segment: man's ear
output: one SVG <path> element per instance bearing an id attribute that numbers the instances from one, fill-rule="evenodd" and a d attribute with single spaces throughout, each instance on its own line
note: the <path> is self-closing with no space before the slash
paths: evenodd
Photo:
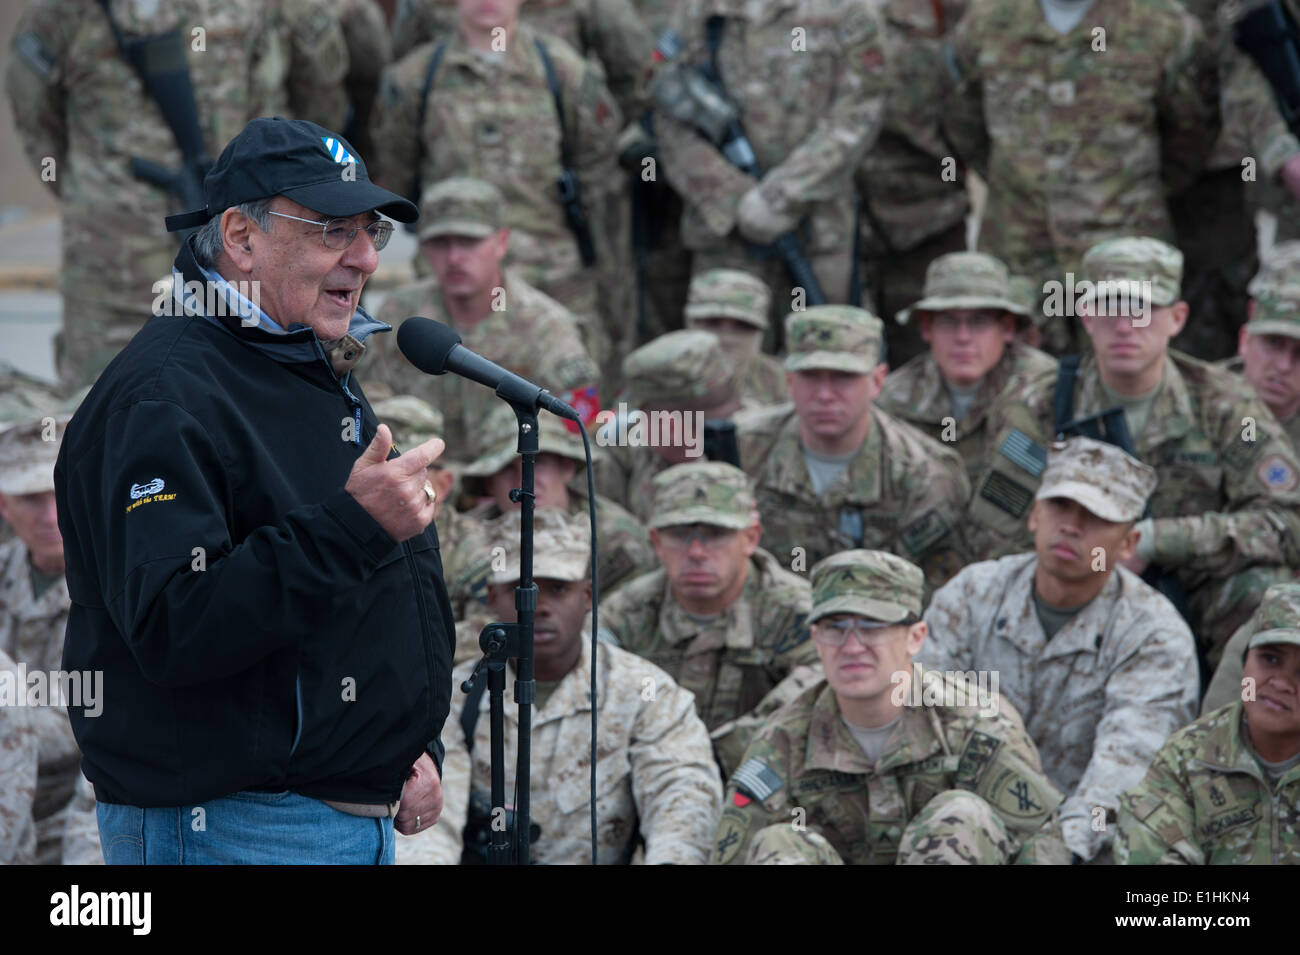
<path id="1" fill-rule="evenodd" d="M 875 401 L 883 387 L 884 381 L 889 372 L 889 368 L 888 364 L 881 362 L 874 367 L 872 371 L 868 374 L 869 384 L 868 389 L 871 401 Z"/>
<path id="2" fill-rule="evenodd" d="M 1189 317 L 1190 308 L 1187 302 L 1181 300 L 1172 304 L 1170 314 L 1171 327 L 1170 338 L 1175 337 L 1182 331 L 1186 324 Z"/>
<path id="3" fill-rule="evenodd" d="M 928 624 L 922 619 L 909 627 L 906 637 L 906 649 L 909 657 L 913 657 L 920 652 L 928 632 Z"/>
<path id="4" fill-rule="evenodd" d="M 1111 558 L 1111 562 L 1117 564 L 1128 560 L 1135 553 L 1141 535 L 1134 525 L 1130 525 L 1129 529 L 1123 539 L 1117 547 L 1116 552 Z"/>
<path id="5" fill-rule="evenodd" d="M 9 520 L 8 501 L 8 497 L 2 493 L 0 493 L 0 517 L 7 521 Z"/>
<path id="6" fill-rule="evenodd" d="M 1039 501 L 1035 500 L 1032 505 L 1030 512 L 1027 519 L 1027 528 L 1032 534 L 1037 530 L 1039 507 Z"/>
<path id="7" fill-rule="evenodd" d="M 1244 324 L 1239 328 L 1238 349 L 1237 355 L 1244 357 L 1247 340 L 1250 333 L 1248 330 L 1248 325 Z M 1253 298 L 1249 303 L 1253 307 L 1254 302 Z"/>
<path id="8" fill-rule="evenodd" d="M 236 270 L 246 274 L 251 274 L 253 267 L 252 243 L 265 234 L 246 216 L 236 207 L 230 207 L 222 213 L 220 228 L 224 249 L 223 254 L 233 265 Z"/>
<path id="9" fill-rule="evenodd" d="M 762 531 L 761 525 L 756 521 L 741 532 L 744 535 L 746 544 L 746 556 L 752 555 L 758 546 Z"/>

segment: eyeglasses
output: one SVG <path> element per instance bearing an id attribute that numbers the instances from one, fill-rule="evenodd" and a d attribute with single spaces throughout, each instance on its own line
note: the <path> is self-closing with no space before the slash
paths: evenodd
<path id="1" fill-rule="evenodd" d="M 370 237 L 377 252 L 382 250 L 386 245 L 393 231 L 392 223 L 380 220 L 361 226 L 353 226 L 351 218 L 333 218 L 326 221 L 313 220 L 271 211 L 268 214 L 322 226 L 322 240 L 325 246 L 332 250 L 342 250 L 349 247 L 358 231 L 365 231 Z"/>
<path id="2" fill-rule="evenodd" d="M 855 636 L 863 646 L 879 646 L 889 641 L 895 626 L 906 626 L 915 621 L 909 616 L 906 620 L 896 623 L 883 623 L 860 617 L 843 618 L 829 623 L 816 623 L 815 638 L 817 642 L 830 647 L 842 647 L 850 635 Z"/>
<path id="3" fill-rule="evenodd" d="M 737 532 L 733 529 L 710 524 L 696 523 L 685 525 L 675 525 L 659 528 L 659 534 L 669 545 L 687 550 L 696 539 L 707 549 L 715 549 Z"/>
<path id="4" fill-rule="evenodd" d="M 931 320 L 932 327 L 939 331 L 950 333 L 956 331 L 959 326 L 963 325 L 972 332 L 977 333 L 989 330 L 999 322 L 1001 317 L 1000 313 L 984 311 L 965 314 L 940 313 L 933 316 Z"/>

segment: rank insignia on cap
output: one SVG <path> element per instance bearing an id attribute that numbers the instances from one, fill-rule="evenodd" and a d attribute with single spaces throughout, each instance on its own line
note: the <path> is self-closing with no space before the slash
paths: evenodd
<path id="1" fill-rule="evenodd" d="M 737 769 L 732 778 L 738 790 L 746 796 L 759 801 L 765 800 L 784 786 L 784 781 L 759 758 L 749 758 Z M 738 801 L 736 805 L 744 805 Z"/>
<path id="2" fill-rule="evenodd" d="M 1295 488 L 1300 481 L 1294 468 L 1280 454 L 1274 454 L 1265 458 L 1256 468 L 1256 474 L 1262 484 L 1271 490 L 1278 491 L 1289 491 Z"/>
<path id="3" fill-rule="evenodd" d="M 327 151 L 336 162 L 342 164 L 356 163 L 355 158 L 346 149 L 340 141 L 330 137 L 322 137 Z"/>

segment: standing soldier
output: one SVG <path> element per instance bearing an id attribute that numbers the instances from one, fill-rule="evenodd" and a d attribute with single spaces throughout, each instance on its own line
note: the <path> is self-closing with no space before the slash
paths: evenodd
<path id="1" fill-rule="evenodd" d="M 763 335 L 769 324 L 770 292 L 765 284 L 750 273 L 732 269 L 712 269 L 697 275 L 690 280 L 685 313 L 687 327 L 710 332 L 717 336 L 725 356 L 731 365 L 741 404 L 758 406 L 780 403 L 788 400 L 784 370 L 777 359 L 761 351 Z"/>
<path id="2" fill-rule="evenodd" d="M 1249 286 L 1248 321 L 1239 331 L 1238 345 L 1239 357 L 1226 364 L 1230 369 L 1244 374 L 1259 397 L 1285 429 L 1295 451 L 1300 455 L 1300 242 L 1292 240 L 1275 246 L 1260 272 Z"/>
<path id="3" fill-rule="evenodd" d="M 387 70 L 375 114 L 374 140 L 384 146 L 377 178 L 391 190 L 410 195 L 435 182 L 454 176 L 471 176 L 494 183 L 505 197 L 505 224 L 512 232 L 511 258 L 525 280 L 567 307 L 579 321 L 588 350 L 599 363 L 606 359 L 607 333 L 597 314 L 597 260 L 615 240 L 604 233 L 598 209 L 619 181 L 615 163 L 616 142 L 622 122 L 619 108 L 603 82 L 602 73 L 559 38 L 539 33 L 519 21 L 520 0 L 458 0 L 457 31 L 411 51 Z"/>
<path id="4" fill-rule="evenodd" d="M 931 586 L 938 586 L 958 571 L 966 557 L 959 527 L 970 489 L 959 454 L 875 406 L 888 367 L 879 361 L 882 322 L 866 310 L 830 304 L 793 313 L 786 319 L 787 384 L 794 403 L 737 416 L 741 464 L 756 481 L 758 502 L 771 552 L 798 571 L 842 549 L 886 548 L 908 556 L 923 567 Z"/>
<path id="5" fill-rule="evenodd" d="M 35 0 L 16 27 L 5 87 L 29 159 L 61 201 L 63 328 L 56 342 L 56 364 L 66 391 L 91 382 L 141 326 L 142 309 L 170 274 L 177 241 L 162 228 L 165 216 L 203 204 L 202 179 L 212 156 L 254 117 L 288 112 L 336 130 L 347 109 L 342 81 L 348 66 L 346 45 L 332 0 L 180 0 L 158 3 L 118 0 L 105 7 L 93 0 Z M 124 57 L 121 46 L 140 57 L 135 67 Z M 168 112 L 155 97 L 160 89 L 167 93 Z M 172 67 L 178 57 L 184 60 L 179 72 Z M 158 182 L 173 173 L 169 186 Z"/>
<path id="6" fill-rule="evenodd" d="M 814 8 L 766 0 L 740 5 L 711 0 L 678 0 L 670 21 L 681 49 L 654 80 L 655 127 L 663 176 L 683 198 L 682 241 L 694 253 L 693 273 L 723 266 L 751 271 L 772 288 L 774 322 L 811 294 L 769 246 L 779 237 L 795 232 L 800 253 L 830 302 L 847 302 L 850 289 L 855 203 L 852 174 L 881 129 L 887 86 L 883 37 L 877 7 L 868 0 L 833 0 Z M 726 129 L 726 116 L 709 105 L 719 98 L 698 95 L 708 73 L 715 91 L 732 108 L 752 152 L 751 157 Z M 744 172 L 727 155 L 753 162 Z"/>
<path id="7" fill-rule="evenodd" d="M 1102 239 L 1125 234 L 1145 234 L 1172 241 L 1174 233 L 1165 197 L 1190 184 L 1214 143 L 1219 126 L 1214 57 L 1200 25 L 1174 0 L 1103 0 L 1097 3 L 1043 3 L 1038 0 L 992 0 L 973 4 L 952 35 L 950 62 L 955 87 L 944 115 L 944 130 L 961 160 L 987 181 L 988 197 L 982 220 L 980 247 L 1001 258 L 1013 272 L 1027 274 L 1040 283 L 1077 270 L 1082 252 Z M 1068 350 L 1070 332 L 1061 321 L 1046 327 L 1050 351 Z"/>

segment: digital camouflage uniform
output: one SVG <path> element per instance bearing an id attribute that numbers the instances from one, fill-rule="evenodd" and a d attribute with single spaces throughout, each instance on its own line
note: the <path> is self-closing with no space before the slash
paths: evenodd
<path id="1" fill-rule="evenodd" d="M 707 860 L 710 837 L 717 818 L 721 787 L 704 726 L 695 713 L 693 696 L 659 668 L 631 653 L 603 644 L 599 647 L 596 686 L 599 731 L 597 768 L 598 862 L 606 864 L 630 861 L 637 833 L 645 840 L 645 863 L 697 864 Z M 529 854 L 538 864 L 582 864 L 590 862 L 591 654 L 589 637 L 583 633 L 580 659 L 533 711 L 531 817 L 542 833 Z M 398 839 L 397 861 L 453 864 L 459 861 L 471 790 L 490 794 L 489 695 L 483 694 L 470 755 L 459 722 L 465 696 L 456 691 L 444 738 L 447 752 L 443 768 L 444 809 L 438 825 L 411 839 Z M 590 541 L 584 521 L 539 510 L 536 528 L 535 577 L 570 581 L 586 579 Z M 505 548 L 504 566 L 493 573 L 493 582 L 506 587 L 519 579 L 518 518 L 512 514 L 491 544 Z M 516 706 L 505 706 L 505 792 L 512 793 L 518 731 Z M 474 664 L 468 662 L 453 671 L 454 687 L 470 676 Z"/>
<path id="2" fill-rule="evenodd" d="M 1000 395 L 1055 371 L 1056 361 L 1036 349 L 1014 341 L 1007 345 L 999 362 L 981 379 L 976 397 L 963 417 L 955 419 L 952 399 L 944 379 L 928 348 L 901 368 L 891 372 L 875 402 L 880 408 L 912 425 L 932 439 L 953 447 L 965 463 L 968 481 L 978 480 L 990 431 L 998 431 L 998 422 L 990 419 L 990 411 Z M 938 258 L 929 266 L 923 298 L 900 316 L 910 325 L 919 325 L 918 311 L 941 312 L 950 309 L 1000 308 L 1013 314 L 1018 324 L 1029 321 L 1022 304 L 1012 299 L 1006 269 L 995 259 L 984 254 L 959 252 Z"/>
<path id="3" fill-rule="evenodd" d="M 36 827 L 32 816 L 37 789 L 39 742 L 34 720 L 35 709 L 24 706 L 0 706 L 0 864 L 33 864 L 36 856 Z M 27 688 L 20 681 L 20 674 L 13 660 L 0 648 L 0 681 L 8 681 L 12 692 L 25 694 Z"/>
<path id="4" fill-rule="evenodd" d="M 741 462 L 754 479 L 767 547 L 783 564 L 798 558 L 808 566 L 837 551 L 850 548 L 887 549 L 920 563 L 931 586 L 938 586 L 958 571 L 966 556 L 959 526 L 969 487 L 959 454 L 877 407 L 870 407 L 871 425 L 859 453 L 821 497 L 814 492 L 801 445 L 799 420 L 792 404 L 736 416 Z M 787 371 L 827 368 L 866 374 L 874 367 L 880 344 L 881 322 L 866 311 L 845 306 L 821 306 L 792 314 L 786 321 Z"/>
<path id="5" fill-rule="evenodd" d="M 396 327 L 411 315 L 432 318 L 456 329 L 465 347 L 557 394 L 596 387 L 600 371 L 582 343 L 574 317 L 567 309 L 525 281 L 518 270 L 506 267 L 494 292 L 493 307 L 482 320 L 468 329 L 450 319 L 436 276 L 399 288 L 387 296 L 375 317 Z M 501 402 L 489 388 L 457 375 L 430 376 L 414 367 L 398 350 L 395 333 L 370 337 L 362 373 L 364 383 L 380 382 L 397 394 L 415 395 L 442 411 L 445 421 L 444 438 L 449 456 L 463 461 L 471 455 L 472 434 L 487 413 Z M 505 207 L 499 190 L 484 181 L 458 178 L 432 185 L 422 197 L 419 237 L 423 242 L 447 234 L 481 238 L 501 227 Z"/>
<path id="6" fill-rule="evenodd" d="M 1300 565 L 1300 465 L 1284 431 L 1243 378 L 1170 349 L 1166 355 L 1164 378 L 1141 434 L 1131 435 L 1138 458 L 1156 469 L 1158 482 L 1149 502 L 1155 526 L 1145 527 L 1138 554 L 1149 562 L 1176 570 L 1194 617 L 1193 632 L 1212 666 L 1233 630 L 1250 615 L 1268 584 L 1289 578 Z M 1032 538 L 1024 524 L 1043 466 L 1045 442 L 1053 431 L 1054 376 L 1009 395 L 1002 409 L 1005 425 L 991 444 L 986 469 L 977 485 L 970 510 L 972 546 L 977 553 L 997 555 L 1032 549 Z M 1149 238 L 1106 241 L 1089 252 L 1083 267 L 1090 280 L 1142 274 L 1160 303 L 1177 299 L 1179 269 L 1174 249 Z M 1112 407 L 1102 388 L 1095 355 L 1083 357 L 1074 391 L 1074 418 L 1082 418 Z"/>
<path id="7" fill-rule="evenodd" d="M 1018 721 L 1001 712 L 985 717 L 978 705 L 961 705 L 954 683 L 913 663 L 916 684 L 925 687 L 919 700 L 906 700 L 878 762 L 873 764 L 846 726 L 833 688 L 821 681 L 776 713 L 749 747 L 743 763 L 729 780 L 713 853 L 714 864 L 835 864 L 1064 862 L 1067 858 L 1055 812 L 1062 798 L 1041 771 L 1036 750 Z M 894 555 L 855 549 L 818 564 L 812 571 L 813 619 L 849 612 L 885 622 L 920 614 L 923 579 L 919 569 Z"/>
<path id="8" fill-rule="evenodd" d="M 954 87 L 945 110 L 944 128 L 961 161 L 978 172 L 989 186 L 978 245 L 1040 284 L 1077 270 L 1083 252 L 1098 241 L 1116 235 L 1145 234 L 1173 241 L 1173 229 L 1165 197 L 1192 182 L 1213 144 L 1219 129 L 1214 57 L 1200 25 L 1175 0 L 1098 0 L 1070 32 L 1061 36 L 1049 25 L 1038 0 L 991 0 L 973 5 L 952 34 L 950 67 Z M 1064 329 L 1059 319 L 1046 328 L 1049 338 Z"/>
<path id="9" fill-rule="evenodd" d="M 780 403 L 788 400 L 784 368 L 778 359 L 761 351 L 763 335 L 769 324 L 770 291 L 763 282 L 750 273 L 734 269 L 712 269 L 697 274 L 690 281 L 685 309 L 686 328 L 700 328 L 717 335 L 725 356 L 733 367 L 739 398 L 743 403 L 758 406 Z M 708 320 L 725 318 L 743 322 L 752 328 L 744 331 L 724 331 L 708 326 Z"/>
<path id="10" fill-rule="evenodd" d="M 61 865 L 104 865 L 104 861 L 98 828 L 96 803 L 93 787 L 83 774 L 78 774 L 74 795 L 67 808 L 61 855 Z"/>
<path id="11" fill-rule="evenodd" d="M 717 59 L 721 78 L 764 175 L 760 191 L 769 215 L 789 228 L 799 227 L 801 246 L 830 301 L 847 302 L 852 254 L 855 202 L 852 174 L 880 131 L 889 81 L 880 16 L 869 0 L 809 0 L 799 3 L 765 0 L 745 4 L 718 0 L 677 0 L 669 22 L 684 44 L 676 60 L 687 68 L 708 62 L 705 23 L 714 14 L 726 18 Z M 777 322 L 792 306 L 791 280 L 779 258 L 756 259 L 737 230 L 739 202 L 757 182 L 731 165 L 701 134 L 669 116 L 660 103 L 654 118 L 662 176 L 683 198 L 682 240 L 694 252 L 693 273 L 719 267 L 740 268 L 760 276 L 774 292 L 772 319 Z"/>
<path id="12" fill-rule="evenodd" d="M 434 45 L 424 43 L 387 69 L 376 105 L 372 136 L 385 150 L 378 159 L 376 181 L 405 196 L 418 178 L 420 188 L 453 176 L 471 176 L 494 183 L 505 197 L 505 225 L 511 229 L 510 258 L 524 280 L 570 309 L 583 332 L 585 345 L 599 363 L 606 359 L 605 329 L 597 317 L 597 268 L 584 266 L 555 187 L 561 172 L 561 127 L 536 41 L 542 39 L 555 69 L 563 100 L 564 130 L 592 230 L 597 257 L 619 238 L 602 234 L 602 204 L 615 183 L 615 142 L 622 125 L 621 114 L 598 69 L 561 40 L 521 24 L 501 55 L 481 55 L 467 48 L 457 33 L 448 35 L 420 128 L 419 111 L 424 81 Z"/>
<path id="13" fill-rule="evenodd" d="M 181 151 L 157 104 L 144 91 L 137 73 L 120 55 L 104 12 L 94 0 L 40 0 L 29 4 L 14 33 L 6 76 L 6 88 L 20 140 L 39 175 L 50 158 L 44 177 L 61 202 L 63 329 L 55 354 L 60 376 L 68 389 L 89 383 L 145 322 L 154 284 L 170 275 L 178 239 L 165 231 L 164 216 L 184 210 L 180 200 L 132 175 L 130 159 L 135 155 L 175 171 L 181 164 Z M 335 5 L 329 0 L 182 0 L 113 0 L 111 10 L 126 39 L 180 28 L 205 145 L 210 159 L 254 117 L 287 114 L 339 130 L 347 107 L 342 81 L 349 63 Z M 202 52 L 191 30 L 202 27 Z"/>
<path id="14" fill-rule="evenodd" d="M 917 659 L 937 670 L 998 673 L 998 688 L 1017 709 L 1041 756 L 1044 773 L 1067 795 L 1059 815 L 1069 849 L 1089 861 L 1110 845 L 1113 829 L 1096 825 L 1099 817 L 1113 823 L 1119 794 L 1137 782 L 1164 739 L 1195 715 L 1199 688 L 1195 645 L 1190 630 L 1166 598 L 1124 567 L 1113 567 L 1100 592 L 1051 638 L 1045 633 L 1033 603 L 1038 557 L 1033 552 L 970 565 L 936 592 L 924 616 L 930 631 Z M 1054 445 L 1039 497 L 1068 497 L 1107 520 L 1136 521 L 1155 482 L 1154 472 L 1111 445 L 1080 438 Z"/>
<path id="15" fill-rule="evenodd" d="M 743 589 L 732 605 L 706 621 L 687 613 L 674 597 L 671 582 L 662 568 L 631 581 L 600 606 L 600 626 L 619 645 L 648 659 L 693 693 L 702 719 L 711 730 L 748 712 L 796 666 L 816 661 L 806 620 L 809 605 L 808 586 L 802 578 L 783 569 L 769 553 L 759 548 L 749 557 Z M 746 478 L 738 469 L 720 462 L 679 465 L 662 473 L 654 482 L 654 507 L 649 525 L 659 528 L 680 524 L 702 523 L 738 531 L 753 525 L 753 495 Z"/>

